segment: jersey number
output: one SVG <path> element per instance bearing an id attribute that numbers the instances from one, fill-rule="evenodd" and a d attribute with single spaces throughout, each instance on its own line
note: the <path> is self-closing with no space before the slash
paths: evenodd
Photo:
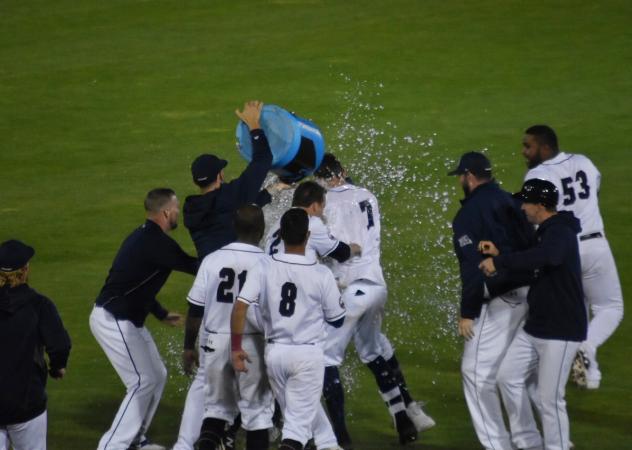
<path id="1" fill-rule="evenodd" d="M 362 212 L 366 212 L 367 214 L 368 222 L 367 229 L 369 229 L 374 226 L 374 220 L 373 215 L 372 206 L 369 201 L 370 200 L 365 200 L 361 202 L 360 201 L 359 205 Z"/>
<path id="2" fill-rule="evenodd" d="M 223 303 L 233 303 L 234 299 L 234 296 L 232 292 L 235 280 L 235 271 L 231 268 L 225 267 L 220 270 L 219 275 L 221 281 L 218 286 L 217 293 L 217 301 Z M 243 270 L 237 277 L 239 282 L 239 292 L 241 289 L 246 279 L 247 271 Z"/>
<path id="3" fill-rule="evenodd" d="M 295 284 L 290 282 L 283 283 L 281 290 L 281 300 L 279 308 L 279 312 L 282 316 L 286 317 L 290 317 L 294 314 L 296 305 L 295 301 L 297 296 L 297 288 Z"/>
<path id="4" fill-rule="evenodd" d="M 270 245 L 269 252 L 270 255 L 273 255 L 279 252 L 277 248 L 281 242 L 280 231 L 280 230 L 275 231 L 272 236 L 273 239 Z"/>
<path id="5" fill-rule="evenodd" d="M 587 177 L 584 171 L 578 171 L 575 176 L 575 181 L 572 177 L 568 177 L 561 179 L 564 197 L 563 200 L 563 205 L 567 206 L 574 204 L 577 198 L 582 199 L 587 199 L 590 195 L 590 187 L 587 181 Z M 579 183 L 580 190 L 576 196 L 574 185 L 573 187 L 574 182 Z"/>

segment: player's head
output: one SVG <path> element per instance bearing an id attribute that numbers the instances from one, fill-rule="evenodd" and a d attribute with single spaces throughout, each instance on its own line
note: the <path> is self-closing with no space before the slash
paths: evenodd
<path id="1" fill-rule="evenodd" d="M 242 206 L 236 210 L 234 220 L 234 225 L 238 241 L 254 245 L 257 245 L 263 236 L 265 225 L 263 212 L 261 208 L 254 204 L 251 204 Z"/>
<path id="2" fill-rule="evenodd" d="M 548 218 L 551 214 L 555 214 L 559 197 L 559 193 L 554 184 L 546 180 L 538 179 L 533 178 L 525 181 L 520 192 L 514 194 L 514 197 L 522 201 L 522 207 L 530 223 L 536 224 L 540 224 L 544 219 Z"/>
<path id="3" fill-rule="evenodd" d="M 210 154 L 202 154 L 195 159 L 191 165 L 191 172 L 194 183 L 202 189 L 204 189 L 214 184 L 220 184 L 223 180 L 223 169 L 227 166 L 227 161 L 219 158 L 217 156 Z"/>
<path id="4" fill-rule="evenodd" d="M 457 168 L 448 173 L 449 176 L 459 175 L 459 183 L 460 183 L 466 196 L 467 196 L 478 186 L 492 180 L 492 165 L 488 158 L 482 153 L 472 151 L 462 155 L 459 161 Z"/>
<path id="5" fill-rule="evenodd" d="M 26 283 L 28 280 L 29 266 L 29 262 L 35 253 L 34 249 L 20 241 L 12 239 L 4 242 L 0 245 L 0 289 L 7 287 L 10 288 L 16 287 Z"/>
<path id="6" fill-rule="evenodd" d="M 280 235 L 286 248 L 287 253 L 290 247 L 303 247 L 303 251 L 309 236 L 309 218 L 307 212 L 301 208 L 291 208 L 283 214 L 280 224 Z"/>
<path id="7" fill-rule="evenodd" d="M 555 156 L 559 151 L 558 142 L 556 134 L 552 128 L 546 125 L 534 125 L 525 130 L 525 134 L 523 138 L 522 147 L 522 153 L 526 160 L 527 166 L 531 168 L 535 167 L 542 162 Z"/>
<path id="8" fill-rule="evenodd" d="M 164 229 L 168 231 L 177 228 L 179 213 L 179 203 L 175 193 L 171 188 L 156 188 L 148 192 L 144 202 L 144 206 L 148 217 L 160 225 Z"/>
<path id="9" fill-rule="evenodd" d="M 322 216 L 325 205 L 325 198 L 326 190 L 320 185 L 313 181 L 305 181 L 298 186 L 295 191 L 292 202 L 292 206 L 302 208 L 310 215 L 315 216 Z"/>
<path id="10" fill-rule="evenodd" d="M 330 186 L 340 184 L 345 182 L 346 172 L 339 160 L 331 153 L 325 153 L 321 164 L 318 169 L 314 172 L 314 176 L 318 179 L 323 181 L 326 185 Z"/>

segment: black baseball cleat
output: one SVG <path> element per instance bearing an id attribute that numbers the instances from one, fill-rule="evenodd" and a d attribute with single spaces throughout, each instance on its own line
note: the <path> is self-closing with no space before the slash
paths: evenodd
<path id="1" fill-rule="evenodd" d="M 398 433 L 399 437 L 399 441 L 401 445 L 416 441 L 418 437 L 418 433 L 416 428 L 414 424 L 410 419 L 406 413 L 406 411 L 401 411 L 395 414 L 395 421 L 396 429 Z"/>

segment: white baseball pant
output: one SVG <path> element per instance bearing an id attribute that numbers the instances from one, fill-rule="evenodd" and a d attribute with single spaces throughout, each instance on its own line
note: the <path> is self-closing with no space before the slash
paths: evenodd
<path id="1" fill-rule="evenodd" d="M 47 436 L 47 411 L 44 411 L 43 413 L 32 419 L 26 422 L 0 427 L 0 450 L 8 450 L 12 446 L 14 450 L 46 450 L 47 446 L 46 438 Z"/>
<path id="2" fill-rule="evenodd" d="M 172 450 L 194 450 L 194 445 L 200 436 L 204 410 L 204 365 L 205 353 L 203 349 L 198 346 L 199 364 L 192 382 L 189 388 L 186 398 L 177 440 Z M 200 333 L 200 343 L 205 341 Z"/>
<path id="3" fill-rule="evenodd" d="M 623 317 L 623 303 L 622 292 L 615 262 L 606 237 L 581 240 L 579 245 L 582 269 L 582 281 L 586 301 L 592 315 L 592 319 L 589 323 L 586 341 L 582 344 L 582 348 L 586 353 L 590 361 L 590 365 L 587 375 L 587 381 L 598 385 L 601 379 L 601 375 L 596 358 L 597 349 L 613 334 Z"/>
<path id="4" fill-rule="evenodd" d="M 544 437 L 544 449 L 549 450 L 569 450 L 569 422 L 565 399 L 565 387 L 575 355 L 580 346 L 579 342 L 535 338 L 524 331 L 520 329 L 510 346 L 499 370 L 498 383 L 512 428 L 517 427 L 535 429 L 536 423 L 531 410 L 525 411 L 523 407 L 527 397 L 525 383 L 529 376 L 536 372 L 538 381 L 539 409 Z M 517 445 L 523 448 L 534 446 L 529 444 Z"/>
<path id="5" fill-rule="evenodd" d="M 495 298 L 483 305 L 480 316 L 474 321 L 474 337 L 465 343 L 461 368 L 465 397 L 475 430 L 479 440 L 483 447 L 490 450 L 504 450 L 512 448 L 511 439 L 504 422 L 497 386 L 496 377 L 498 370 L 510 344 L 522 323 L 527 311 L 526 295 L 529 288 L 521 288 L 504 296 Z M 511 429 L 514 436 L 531 436 L 532 442 L 523 447 L 536 447 L 540 441 L 537 429 Z M 528 400 L 524 405 L 525 410 L 531 407 Z"/>
<path id="6" fill-rule="evenodd" d="M 167 371 L 151 335 L 145 327 L 138 328 L 132 322 L 125 320 L 116 320 L 113 315 L 101 307 L 95 306 L 90 316 L 90 329 L 126 387 L 127 392 L 110 428 L 102 437 L 97 450 L 127 450 L 132 443 L 144 440 L 144 435 L 150 425 L 159 402 L 166 382 Z"/>

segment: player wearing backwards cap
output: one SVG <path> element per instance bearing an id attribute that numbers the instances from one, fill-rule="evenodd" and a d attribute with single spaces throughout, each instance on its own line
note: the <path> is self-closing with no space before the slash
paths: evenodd
<path id="1" fill-rule="evenodd" d="M 323 385 L 324 363 L 323 347 L 327 324 L 339 328 L 344 322 L 345 310 L 333 275 L 329 269 L 319 264 L 314 257 L 306 253 L 306 246 L 309 236 L 309 217 L 303 209 L 293 208 L 284 213 L 281 219 L 280 235 L 286 249 L 262 260 L 249 273 L 245 284 L 234 307 L 231 322 L 233 364 L 236 371 L 246 371 L 249 355 L 242 348 L 242 337 L 249 305 L 259 305 L 266 340 L 265 359 L 269 379 L 274 393 L 283 410 L 284 420 L 280 450 L 301 450 L 311 436 L 316 421 L 326 417 L 319 402 Z M 329 448 L 339 448 L 332 433 L 333 441 L 329 444 Z M 316 443 L 319 448 L 325 443 Z"/>
<path id="2" fill-rule="evenodd" d="M 198 267 L 197 259 L 186 254 L 167 233 L 178 227 L 179 203 L 173 190 L 166 188 L 150 190 L 145 199 L 144 204 L 147 216 L 145 223 L 131 233 L 122 244 L 112 264 L 110 271 L 90 316 L 90 329 L 126 387 L 127 392 L 110 428 L 102 437 L 98 446 L 98 450 L 126 450 L 130 448 L 148 450 L 161 450 L 165 447 L 147 442 L 145 433 L 149 427 L 165 386 L 167 372 L 151 335 L 144 325 L 145 319 L 150 312 L 165 324 L 173 326 L 180 325 L 182 321 L 180 314 L 167 312 L 155 298 L 173 270 L 195 275 Z"/>
<path id="3" fill-rule="evenodd" d="M 333 261 L 331 268 L 343 293 L 342 297 L 347 309 L 347 314 L 344 326 L 328 333 L 325 349 L 325 359 L 326 363 L 324 393 L 329 413 L 341 447 L 350 448 L 351 443 L 345 423 L 344 404 L 344 392 L 340 379 L 338 368 L 343 361 L 346 348 L 352 337 L 360 358 L 376 375 L 380 391 L 396 421 L 404 410 L 419 432 L 432 427 L 435 423 L 412 398 L 406 385 L 400 366 L 389 341 L 381 332 L 383 310 L 387 297 L 387 290 L 380 262 L 380 232 L 381 228 L 380 213 L 376 197 L 366 189 L 358 187 L 346 181 L 347 173 L 334 155 L 329 153 L 324 155 L 324 160 L 314 175 L 327 185 L 325 213 L 328 227 L 336 237 L 343 239 L 357 239 L 363 249 L 361 256 L 342 262 Z M 395 378 L 396 384 L 381 375 L 384 367 L 392 369 L 383 373 Z M 403 428 L 401 436 L 406 440 L 408 436 Z"/>
<path id="4" fill-rule="evenodd" d="M 586 338 L 587 320 L 582 289 L 581 271 L 577 235 L 581 230 L 579 220 L 570 212 L 557 212 L 558 192 L 553 183 L 538 179 L 531 179 L 526 181 L 517 197 L 523 201 L 522 207 L 531 223 L 539 225 L 536 233 L 537 243 L 531 248 L 523 251 L 499 250 L 494 243 L 485 241 L 479 244 L 484 252 L 493 256 L 481 262 L 480 267 L 488 277 L 493 277 L 499 271 L 538 271 L 529 289 L 528 298 L 529 313 L 523 326 L 516 334 L 499 369 L 497 378 L 509 419 L 511 423 L 518 421 L 535 429 L 536 423 L 530 408 L 525 411 L 524 406 L 528 402 L 525 385 L 528 378 L 535 374 L 537 378 L 538 403 L 544 438 L 544 448 L 548 450 L 569 450 L 569 423 L 565 400 L 565 387 L 574 357 L 582 341 Z"/>
<path id="5" fill-rule="evenodd" d="M 579 238 L 579 249 L 581 258 L 583 287 L 586 301 L 590 306 L 592 317 L 588 327 L 587 340 L 581 344 L 573 369 L 573 380 L 581 386 L 596 390 L 600 384 L 601 376 L 596 357 L 597 350 L 614 332 L 623 318 L 623 305 L 622 292 L 615 262 L 604 231 L 604 226 L 598 203 L 601 175 L 593 163 L 584 155 L 559 152 L 557 136 L 551 128 L 545 125 L 535 125 L 526 130 L 523 140 L 523 153 L 529 168 L 524 180 L 535 178 L 547 180 L 553 183 L 560 194 L 557 210 L 572 211 L 581 222 L 582 232 Z"/>
<path id="6" fill-rule="evenodd" d="M 199 443 L 200 450 L 216 450 L 223 438 L 226 423 L 232 423 L 241 411 L 241 425 L 246 431 L 246 450 L 264 450 L 268 448 L 268 428 L 272 427 L 273 401 L 263 361 L 263 337 L 253 310 L 245 326 L 243 344 L 252 362 L 249 372 L 236 375 L 231 365 L 230 320 L 233 304 L 250 271 L 266 254 L 257 246 L 264 233 L 264 219 L 262 209 L 255 205 L 245 205 L 236 211 L 234 225 L 237 235 L 237 241 L 226 245 L 206 257 L 202 263 L 188 297 L 189 303 L 204 308 L 204 317 L 200 338 L 200 346 L 205 355 L 202 370 L 204 374 L 204 418 Z"/>
<path id="7" fill-rule="evenodd" d="M 459 261 L 462 289 L 458 330 L 465 340 L 461 367 L 465 397 L 477 436 L 484 449 L 511 449 L 513 443 L 519 448 L 529 448 L 541 445 L 540 435 L 534 426 L 522 426 L 520 420 L 512 421 L 511 438 L 505 427 L 496 380 L 496 374 L 509 345 L 527 311 L 526 298 L 529 283 L 532 277 L 532 271 L 525 271 L 522 278 L 504 271 L 492 278 L 485 278 L 478 267 L 483 258 L 477 247 L 480 241 L 493 240 L 503 253 L 524 250 L 531 245 L 533 230 L 520 209 L 517 201 L 499 187 L 492 177 L 491 162 L 482 153 L 470 152 L 462 155 L 457 168 L 448 175 L 458 175 L 465 197 L 453 223 L 453 240 L 455 253 Z M 530 413 L 530 405 L 527 399 L 523 404 L 524 414 Z"/>
<path id="8" fill-rule="evenodd" d="M 17 240 L 9 240 L 0 244 L 0 358 L 2 362 L 0 369 L 0 449 L 7 450 L 12 446 L 16 449 L 46 449 L 47 422 L 47 399 L 45 389 L 47 374 L 57 379 L 64 377 L 71 346 L 70 339 L 53 302 L 30 287 L 27 283 L 30 270 L 29 261 L 34 255 L 34 249 Z M 50 358 L 48 370 L 43 353 L 44 349 Z"/>
<path id="9" fill-rule="evenodd" d="M 282 183 L 277 183 L 261 191 L 261 186 L 272 164 L 272 155 L 265 135 L 260 125 L 260 117 L 263 103 L 255 101 L 245 103 L 243 111 L 236 111 L 237 116 L 246 123 L 250 130 L 253 147 L 252 160 L 239 177 L 229 182 L 224 181 L 224 169 L 228 162 L 210 154 L 199 155 L 192 163 L 191 170 L 193 181 L 199 188 L 200 194 L 187 197 L 183 208 L 184 222 L 194 242 L 200 262 L 207 255 L 228 244 L 235 241 L 236 237 L 233 221 L 235 211 L 241 206 L 252 203 L 262 206 L 272 201 L 270 195 L 289 186 Z M 195 372 L 195 377 L 189 389 L 186 399 L 178 439 L 173 450 L 192 450 L 199 436 L 203 413 L 203 391 L 204 377 L 203 370 L 195 370 L 194 365 L 199 362 L 199 367 L 203 366 L 204 352 L 199 355 L 195 348 L 195 342 L 204 309 L 191 304 L 186 325 L 187 339 L 183 354 L 183 363 L 188 374 Z M 234 433 L 226 437 L 228 446 L 234 437 Z M 234 431 L 239 426 L 237 421 Z"/>

